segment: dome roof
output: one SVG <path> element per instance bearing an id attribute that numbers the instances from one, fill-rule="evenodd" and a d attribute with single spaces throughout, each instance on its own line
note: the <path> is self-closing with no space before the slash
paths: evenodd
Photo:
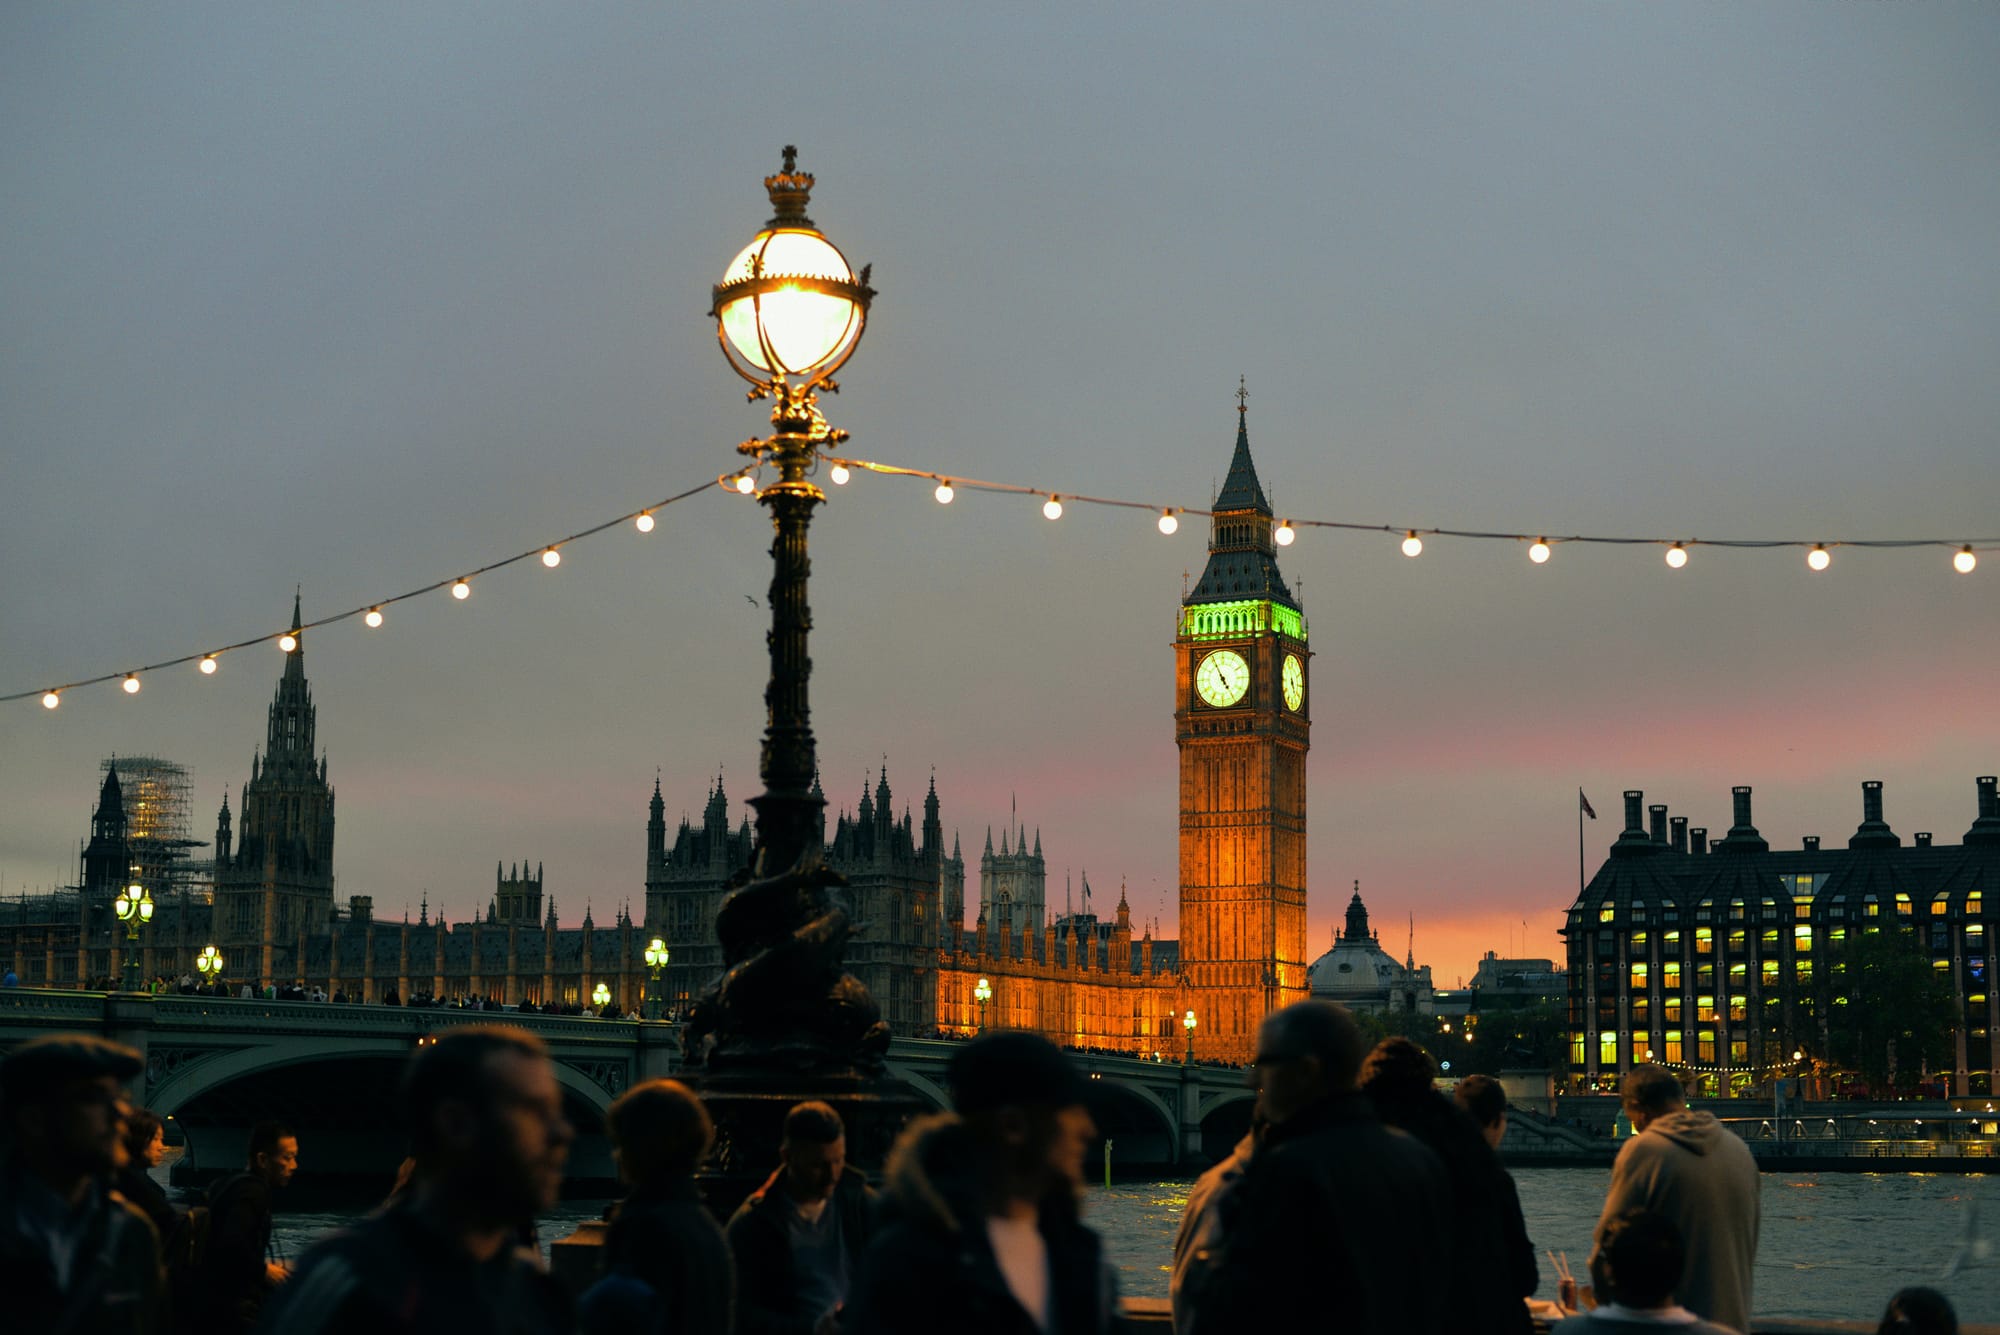
<path id="1" fill-rule="evenodd" d="M 1337 1000 L 1347 997 L 1382 996 L 1403 977 L 1404 969 L 1373 939 L 1356 939 L 1344 937 L 1310 966 L 1309 979 L 1310 990 L 1314 996 Z"/>

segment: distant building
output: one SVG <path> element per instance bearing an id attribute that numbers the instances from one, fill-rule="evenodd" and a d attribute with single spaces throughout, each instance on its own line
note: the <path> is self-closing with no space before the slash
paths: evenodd
<path id="1" fill-rule="evenodd" d="M 1470 988 L 1477 1009 L 1542 1005 L 1562 1002 L 1566 999 L 1567 980 L 1565 972 L 1547 958 L 1507 959 L 1489 950 L 1478 963 Z"/>
<path id="2" fill-rule="evenodd" d="M 1753 824 L 1750 787 L 1733 789 L 1734 823 L 1712 846 L 1705 831 L 1653 805 L 1649 829 L 1641 791 L 1625 792 L 1625 828 L 1567 916 L 1569 1073 L 1573 1087 L 1610 1089 L 1635 1062 L 1654 1060 L 1686 1073 L 1704 1094 L 1754 1090 L 1799 1049 L 1821 1057 L 1845 999 L 1828 956 L 1853 933 L 1893 924 L 1913 929 L 1937 970 L 1950 978 L 1959 1014 L 1950 1080 L 1954 1095 L 1990 1095 L 2000 1056 L 2000 991 L 1991 986 L 1992 955 L 1984 891 L 2000 892 L 2000 780 L 1978 777 L 1976 817 L 1959 845 L 1936 844 L 1930 832 L 1917 832 L 1908 847 L 1884 820 L 1882 784 L 1864 782 L 1862 821 L 1844 848 L 1823 848 L 1815 835 L 1796 850 L 1773 850 Z"/>
<path id="3" fill-rule="evenodd" d="M 1378 934 L 1370 930 L 1368 916 L 1357 882 L 1346 912 L 1344 930 L 1338 931 L 1332 948 L 1313 963 L 1309 974 L 1312 997 L 1332 1001 L 1362 1013 L 1400 1012 L 1425 1016 L 1439 1013 L 1430 967 L 1415 964 L 1412 942 L 1404 962 L 1397 963 L 1379 943 Z"/>

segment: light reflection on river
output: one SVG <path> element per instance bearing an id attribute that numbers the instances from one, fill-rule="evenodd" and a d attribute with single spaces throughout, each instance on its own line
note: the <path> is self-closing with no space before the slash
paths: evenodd
<path id="1" fill-rule="evenodd" d="M 1761 1315 L 1874 1321 L 1896 1288 L 1925 1283 L 1948 1294 L 1964 1321 L 2000 1321 L 2000 1249 L 1946 1281 L 1942 1268 L 1966 1237 L 1975 1201 L 1985 1222 L 1980 1234 L 2000 1240 L 2000 1179 L 1922 1174 L 1766 1174 L 1763 1179 L 1763 1213 L 1754 1308 Z M 1165 1296 L 1171 1243 L 1190 1185 L 1182 1180 L 1091 1187 L 1085 1205 L 1087 1219 L 1102 1235 L 1127 1295 Z M 1525 1168 L 1514 1171 L 1530 1234 L 1538 1250 L 1567 1251 L 1572 1266 L 1581 1274 L 1609 1170 L 1589 1168 Z M 275 1237 L 287 1255 L 295 1258 L 316 1238 L 353 1217 L 343 1213 L 280 1213 Z M 604 1202 L 567 1202 L 540 1221 L 544 1246 L 601 1214 Z M 1541 1297 L 1554 1298 L 1554 1278 L 1544 1258 Z"/>

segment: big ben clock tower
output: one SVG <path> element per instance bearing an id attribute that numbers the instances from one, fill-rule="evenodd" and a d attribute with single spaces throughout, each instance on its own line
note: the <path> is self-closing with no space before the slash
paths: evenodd
<path id="1" fill-rule="evenodd" d="M 1180 757 L 1180 956 L 1206 1055 L 1243 1062 L 1253 1057 L 1256 1029 L 1265 1014 L 1308 996 L 1306 948 L 1306 755 L 1309 744 L 1309 656 L 1305 617 L 1277 568 L 1272 511 L 1257 477 L 1247 442 L 1247 402 L 1239 389 L 1239 430 L 1226 482 L 1215 501 L 1207 565 L 1183 601 L 1176 640 L 1176 735 Z"/>

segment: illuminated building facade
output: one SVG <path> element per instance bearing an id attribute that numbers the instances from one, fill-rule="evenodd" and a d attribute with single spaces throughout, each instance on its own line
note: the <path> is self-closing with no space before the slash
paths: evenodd
<path id="1" fill-rule="evenodd" d="M 1183 599 L 1176 641 L 1175 720 L 1180 759 L 1180 959 L 1206 1052 L 1226 1060 L 1249 1061 L 1262 1016 L 1309 995 L 1306 926 L 1306 759 L 1309 742 L 1309 655 L 1305 616 L 1277 567 L 1273 515 L 1251 459 L 1242 407 L 1231 466 L 1213 508 L 1208 560 L 1200 578 Z"/>
<path id="2" fill-rule="evenodd" d="M 1773 850 L 1753 824 L 1750 788 L 1733 789 L 1733 825 L 1719 841 L 1658 805 L 1644 810 L 1642 792 L 1625 792 L 1625 828 L 1569 912 L 1566 926 L 1571 1085 L 1610 1089 L 1635 1062 L 1653 1060 L 1686 1073 L 1704 1094 L 1752 1092 L 1774 1074 L 1795 1074 L 1792 1052 L 1823 1058 L 1846 999 L 1835 954 L 1850 935 L 1895 926 L 1913 929 L 1937 971 L 1950 979 L 1959 1017 L 1950 1082 L 1953 1095 L 1990 1094 L 2000 1058 L 2000 992 L 1993 988 L 1989 906 L 2000 902 L 2000 799 L 1994 776 L 1978 777 L 1976 818 L 1959 845 L 1943 845 L 1920 831 L 1907 846 L 1883 818 L 1882 784 L 1863 783 L 1863 820 L 1842 849 L 1808 836 L 1798 850 Z"/>

